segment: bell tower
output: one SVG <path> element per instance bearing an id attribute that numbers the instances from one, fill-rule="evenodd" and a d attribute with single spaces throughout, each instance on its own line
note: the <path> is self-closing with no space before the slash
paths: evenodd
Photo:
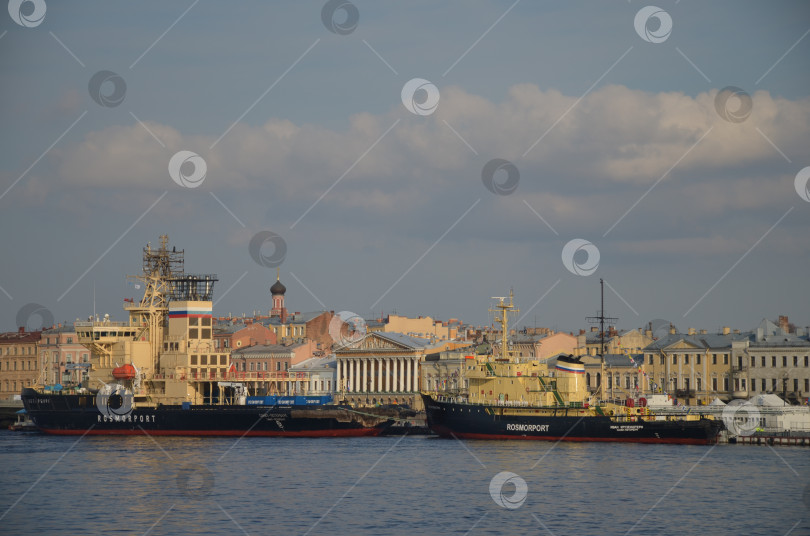
<path id="1" fill-rule="evenodd" d="M 280 281 L 280 269 L 277 268 L 277 280 L 270 288 L 272 303 L 272 308 L 270 312 L 270 317 L 279 317 L 283 319 L 288 315 L 286 315 L 285 298 L 286 288 Z"/>

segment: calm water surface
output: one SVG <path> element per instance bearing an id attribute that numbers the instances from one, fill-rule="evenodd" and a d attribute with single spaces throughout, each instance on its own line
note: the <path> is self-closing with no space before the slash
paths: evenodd
<path id="1" fill-rule="evenodd" d="M 651 534 L 809 535 L 810 529 L 810 448 L 721 445 L 716 447 L 487 441 L 467 442 L 420 437 L 336 439 L 248 438 L 244 439 L 113 437 L 64 438 L 0 431 L 2 474 L 0 481 L 0 534 L 217 534 L 285 535 L 540 534 L 562 535 Z M 507 470 L 526 482 L 525 500 L 519 507 L 518 480 L 495 487 L 495 496 L 513 509 L 499 506 L 489 492 L 494 477 Z"/>

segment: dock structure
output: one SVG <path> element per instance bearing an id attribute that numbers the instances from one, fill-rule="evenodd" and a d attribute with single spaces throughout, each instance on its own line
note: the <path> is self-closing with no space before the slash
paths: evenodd
<path id="1" fill-rule="evenodd" d="M 796 446 L 810 446 L 810 435 L 770 435 L 766 433 L 759 433 L 749 436 L 732 436 L 727 439 L 727 443 L 734 444 L 757 445 L 773 445 Z"/>

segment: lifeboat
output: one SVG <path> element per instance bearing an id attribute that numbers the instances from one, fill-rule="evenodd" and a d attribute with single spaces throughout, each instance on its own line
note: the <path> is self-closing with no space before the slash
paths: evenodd
<path id="1" fill-rule="evenodd" d="M 136 374 L 136 370 L 134 366 L 130 364 L 125 364 L 112 370 L 112 374 L 114 378 L 122 380 L 131 380 L 135 378 Z"/>

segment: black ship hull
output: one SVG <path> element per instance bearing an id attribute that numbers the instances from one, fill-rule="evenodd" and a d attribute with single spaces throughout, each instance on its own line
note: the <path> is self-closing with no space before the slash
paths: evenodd
<path id="1" fill-rule="evenodd" d="M 313 406 L 169 405 L 160 405 L 156 407 L 136 407 L 120 414 L 111 411 L 103 412 L 96 407 L 94 395 L 41 394 L 31 389 L 24 389 L 22 399 L 29 416 L 41 432 L 57 435 L 123 435 L 218 436 L 350 437 L 379 435 L 396 422 L 388 417 L 359 413 L 346 406 L 335 405 Z"/>
<path id="2" fill-rule="evenodd" d="M 688 421 L 682 420 L 674 421 L 637 418 L 633 421 L 617 419 L 606 416 L 593 416 L 569 415 L 563 407 L 553 415 L 532 415 L 529 408 L 521 408 L 520 414 L 509 414 L 513 408 L 491 405 L 470 404 L 436 399 L 429 395 L 423 394 L 428 425 L 432 431 L 440 436 L 470 439 L 512 439 L 558 441 L 659 443 L 664 444 L 713 444 L 717 442 L 718 434 L 723 427 L 722 422 L 706 419 Z"/>

